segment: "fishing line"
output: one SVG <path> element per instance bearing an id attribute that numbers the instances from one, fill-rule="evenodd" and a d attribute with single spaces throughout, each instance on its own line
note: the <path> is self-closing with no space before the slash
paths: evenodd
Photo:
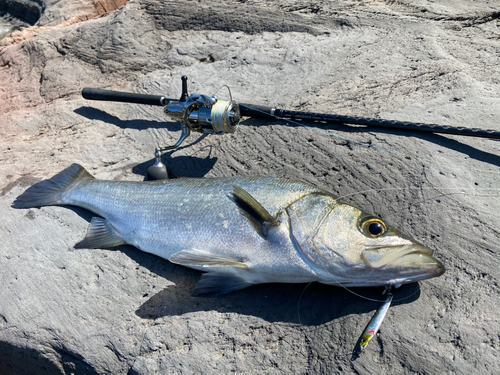
<path id="1" fill-rule="evenodd" d="M 393 150 L 388 148 L 382 147 L 357 140 L 334 133 L 327 130 L 321 129 L 291 120 L 282 118 L 274 115 L 275 118 L 293 124 L 321 132 L 352 143 L 386 152 L 407 158 L 411 158 L 428 163 L 432 165 L 438 165 L 471 170 L 484 173 L 489 173 L 500 174 L 500 171 L 487 170 L 473 167 L 463 166 L 458 166 L 450 163 L 442 162 L 438 163 L 431 159 Z M 359 194 L 380 191 L 409 190 L 460 190 L 461 194 L 465 194 L 465 190 L 474 190 L 499 191 L 500 189 L 492 188 L 446 188 L 427 187 L 423 188 L 395 188 L 371 189 L 359 192 L 343 195 L 336 200 Z M 334 283 L 343 288 L 352 294 L 360 298 L 374 302 L 383 303 L 386 301 L 367 297 L 357 293 L 337 282 Z M 405 300 L 410 298 L 421 291 L 420 284 L 419 282 L 419 288 L 409 295 L 392 301 L 393 303 Z M 298 314 L 299 324 L 302 325 L 300 317 L 300 304 L 303 296 L 310 283 L 303 289 L 298 302 Z M 339 355 L 342 357 L 352 355 L 352 351 L 348 353 Z"/>
<path id="2" fill-rule="evenodd" d="M 455 194 L 468 194 L 463 190 L 474 190 L 495 191 L 500 193 L 500 188 L 449 188 L 427 187 L 408 187 L 402 188 L 397 187 L 393 188 L 389 188 L 371 189 L 365 190 L 343 195 L 335 199 L 336 201 L 348 197 L 356 195 L 384 191 L 409 190 L 434 190 L 440 192 L 440 197 L 443 196 Z M 338 282 L 334 281 L 335 285 L 340 287 L 346 290 L 352 294 L 360 298 L 374 302 L 378 302 L 382 303 L 386 301 L 383 300 L 367 297 L 353 291 L 347 287 Z M 299 298 L 298 307 L 298 316 L 299 322 L 301 325 L 300 312 L 300 306 L 301 300 L 306 290 L 311 283 L 309 283 L 303 290 Z M 409 295 L 398 299 L 393 300 L 393 303 L 405 300 L 410 298 L 419 292 L 422 288 L 419 288 Z M 447 194 L 441 193 L 440 190 L 461 190 L 461 193 L 453 193 Z M 499 195 L 490 195 L 491 197 Z"/>
<path id="3" fill-rule="evenodd" d="M 425 187 L 407 187 L 405 188 L 392 188 L 370 189 L 347 194 L 335 199 L 335 200 L 339 200 L 349 196 L 353 196 L 359 194 L 364 194 L 374 192 L 384 191 L 407 190 L 448 190 L 462 190 L 461 194 L 468 194 L 464 190 L 476 190 L 495 191 L 500 192 L 500 188 L 447 188 Z M 363 299 L 368 300 L 374 302 L 378 302 L 382 303 L 386 301 L 367 297 L 357 293 L 345 286 L 340 283 L 333 280 L 336 285 L 343 288 L 352 294 Z M 393 300 L 393 303 L 405 300 L 410 298 L 417 293 L 418 293 L 421 288 L 416 290 L 416 291 L 409 295 L 398 299 Z M 443 193 L 439 196 L 444 196 L 453 194 L 455 193 L 445 194 Z M 302 299 L 302 295 L 305 291 L 305 288 L 301 295 Z M 493 196 L 499 196 L 497 195 L 490 195 Z"/>
<path id="4" fill-rule="evenodd" d="M 230 109 L 234 107 L 234 101 L 217 100 L 217 102 L 212 106 L 211 117 L 211 122 L 213 129 L 216 133 L 230 133 L 232 124 L 231 123 L 231 117 L 232 113 Z"/>
<path id="5" fill-rule="evenodd" d="M 365 190 L 343 195 L 335 199 L 336 201 L 348 197 L 360 194 L 364 194 L 368 193 L 384 191 L 409 190 L 434 190 L 438 191 L 443 190 L 461 190 L 461 193 L 453 193 L 447 194 L 441 193 L 440 197 L 443 196 L 455 194 L 468 194 L 463 190 L 476 190 L 493 191 L 500 192 L 500 188 L 448 188 L 426 187 L 409 187 L 401 188 L 398 187 L 394 188 L 389 188 L 371 189 Z M 335 285 L 340 287 L 346 290 L 352 294 L 360 298 L 370 301 L 383 303 L 386 300 L 383 300 L 367 297 L 353 291 L 347 287 L 338 282 L 334 281 Z M 310 282 L 302 291 L 298 303 L 298 316 L 299 324 L 302 324 L 300 316 L 300 306 L 302 298 L 306 290 L 311 284 Z M 398 299 L 393 300 L 393 303 L 402 301 L 410 298 L 416 294 L 421 290 L 420 283 L 419 283 L 419 288 L 409 295 Z M 493 196 L 498 196 L 496 195 L 490 195 Z"/>
<path id="6" fill-rule="evenodd" d="M 385 300 L 382 300 L 370 298 L 357 293 L 351 290 L 343 285 L 339 283 L 334 281 L 335 282 L 337 286 L 339 286 L 343 288 L 352 294 L 358 297 L 374 302 L 385 302 Z M 421 288 L 420 289 L 420 284 L 418 281 L 419 288 L 411 294 L 402 298 L 393 300 L 392 303 L 396 302 L 401 301 L 408 299 L 419 292 Z"/>
<path id="7" fill-rule="evenodd" d="M 303 332 L 305 339 L 309 346 L 310 346 L 312 342 L 307 334 L 312 331 L 306 330 L 301 321 L 300 316 L 300 305 L 302 297 L 307 288 L 313 283 L 311 282 L 306 285 L 301 294 L 298 303 L 298 309 L 299 329 Z M 362 298 L 367 299 L 371 301 L 378 302 L 387 302 L 384 300 L 377 300 L 362 296 L 339 284 L 342 287 L 351 293 Z M 391 301 L 392 303 L 406 299 L 410 298 L 421 290 L 419 287 L 415 292 L 406 297 Z M 348 357 L 353 355 L 353 351 L 351 351 L 342 353 L 338 353 L 338 357 L 342 358 L 343 357 Z M 313 331 L 317 330 L 320 327 L 314 327 Z M 341 325 L 342 321 L 336 323 L 337 325 Z M 380 331 L 376 333 L 380 335 Z M 420 287 L 420 282 L 419 285 Z"/>
<path id="8" fill-rule="evenodd" d="M 309 346 L 311 341 L 308 336 L 308 332 L 304 328 L 300 319 L 300 303 L 303 295 L 305 291 L 311 284 L 309 282 L 303 290 L 300 296 L 298 304 L 298 313 L 299 323 L 302 331 L 305 337 L 307 342 L 309 342 Z M 369 300 L 375 302 L 381 302 L 385 304 L 386 300 L 379 300 L 366 297 L 361 295 L 354 292 L 348 288 L 340 284 L 337 285 L 345 289 L 349 292 L 363 299 Z M 351 356 L 351 362 L 355 358 L 355 360 L 362 353 L 356 353 L 357 357 L 354 357 L 353 356 L 355 352 L 352 349 L 351 351 L 337 354 L 340 358 L 347 357 Z M 410 298 L 416 294 L 421 291 L 420 283 L 418 283 L 419 287 L 414 292 L 409 295 L 405 297 L 394 300 L 392 300 L 392 303 L 405 300 Z M 380 330 L 377 334 L 378 335 L 380 334 Z"/>
<path id="9" fill-rule="evenodd" d="M 222 88 L 226 87 L 229 93 L 230 100 L 228 100 L 217 98 L 217 100 L 212 106 L 210 122 L 215 133 L 231 133 L 235 131 L 235 127 L 232 120 L 234 116 L 233 112 L 237 106 L 233 100 L 231 91 L 229 85 L 223 85 L 217 89 L 212 96 L 212 98 L 216 99 L 216 93 L 222 89 Z M 239 119 L 239 110 L 237 110 L 238 114 Z"/>
<path id="10" fill-rule="evenodd" d="M 346 290 L 352 294 L 363 299 L 374 302 L 385 302 L 385 300 L 381 300 L 367 297 L 357 293 L 351 290 L 347 287 L 334 280 L 335 285 L 340 287 Z M 405 300 L 411 297 L 420 291 L 420 283 L 417 282 L 419 286 L 419 288 L 411 294 L 402 298 L 393 300 L 393 303 Z M 307 288 L 312 283 L 309 283 L 303 290 L 300 296 L 298 304 L 299 310 L 300 308 L 300 304 L 302 297 L 304 293 Z M 302 324 L 300 320 L 300 309 L 298 313 L 299 317 L 299 323 Z"/>
<path id="11" fill-rule="evenodd" d="M 232 96 L 232 94 L 229 86 L 227 85 L 223 85 L 217 89 L 212 96 L 213 97 L 215 97 L 217 92 L 218 92 L 224 87 L 226 87 L 228 90 L 230 98 L 230 101 L 233 101 Z"/>
<path id="12" fill-rule="evenodd" d="M 352 143 L 386 152 L 407 158 L 412 158 L 420 161 L 424 161 L 433 165 L 435 164 L 457 168 L 472 170 L 485 173 L 489 173 L 500 174 L 500 171 L 487 170 L 473 167 L 463 166 L 458 166 L 454 164 L 444 162 L 436 163 L 434 160 L 419 156 L 397 151 L 387 148 L 364 142 L 340 135 L 329 131 L 288 119 L 273 115 L 274 118 L 281 120 L 287 123 L 292 123 L 296 125 L 318 131 Z M 462 190 L 461 194 L 466 194 L 464 190 L 475 190 L 496 191 L 500 191 L 500 189 L 494 188 L 454 188 L 418 187 L 412 188 L 393 188 L 371 189 L 344 195 L 336 199 L 338 200 L 358 194 L 380 191 L 409 190 Z M 367 297 L 353 291 L 339 283 L 334 281 L 338 285 L 357 297 L 374 302 L 382 303 L 386 301 Z M 409 295 L 395 300 L 393 302 L 399 302 L 410 298 L 421 290 L 419 283 L 419 288 Z M 299 322 L 301 325 L 300 312 L 300 303 L 305 291 L 310 284 L 310 282 L 301 293 L 298 304 L 298 316 Z M 269 114 L 254 108 L 257 111 L 267 115 Z M 346 354 L 350 355 L 351 353 Z"/>
<path id="13" fill-rule="evenodd" d="M 302 297 L 305 291 L 312 283 L 313 282 L 309 282 L 303 290 L 299 298 L 298 305 L 298 316 L 299 324 L 302 325 L 301 319 L 300 316 L 300 305 Z"/>
<path id="14" fill-rule="evenodd" d="M 429 187 L 405 187 L 403 188 L 397 187 L 393 188 L 370 189 L 362 191 L 354 192 L 355 193 L 346 194 L 335 199 L 336 200 L 344 199 L 344 198 L 352 196 L 359 194 L 364 194 L 374 192 L 384 191 L 401 190 L 437 190 L 435 191 L 444 190 L 476 190 L 495 191 L 500 192 L 500 188 L 451 188 Z M 471 193 L 467 193 L 464 191 L 460 193 L 451 193 L 447 194 L 441 193 L 440 197 L 441 196 L 452 195 L 465 194 L 472 195 Z M 498 195 L 488 195 L 493 197 Z"/>

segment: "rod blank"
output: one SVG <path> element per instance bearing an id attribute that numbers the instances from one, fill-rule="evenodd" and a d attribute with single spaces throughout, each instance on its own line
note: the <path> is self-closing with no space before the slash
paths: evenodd
<path id="1" fill-rule="evenodd" d="M 294 111 L 249 104 L 240 104 L 240 112 L 242 116 L 266 118 L 283 118 L 287 119 L 312 121 L 329 123 L 361 125 L 374 127 L 405 130 L 412 131 L 427 132 L 489 138 L 494 139 L 500 139 L 500 131 L 472 128 L 448 126 L 400 121 L 386 120 L 371 118 L 365 118 L 354 116 L 350 116 Z"/>

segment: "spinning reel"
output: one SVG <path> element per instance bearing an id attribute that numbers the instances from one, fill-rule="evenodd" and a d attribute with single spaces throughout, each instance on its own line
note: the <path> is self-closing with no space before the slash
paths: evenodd
<path id="1" fill-rule="evenodd" d="M 217 134 L 232 133 L 236 131 L 241 117 L 239 104 L 231 100 L 224 100 L 199 94 L 188 95 L 187 86 L 187 76 L 182 76 L 182 93 L 179 100 L 169 99 L 162 96 L 121 92 L 92 88 L 83 88 L 82 95 L 85 99 L 107 101 L 115 101 L 164 106 L 164 112 L 169 116 L 180 121 L 182 133 L 179 139 L 174 145 L 155 148 L 155 164 L 148 168 L 148 180 L 159 179 L 166 179 L 171 177 L 167 168 L 161 161 L 161 157 L 164 152 L 179 147 L 186 138 L 193 132 L 209 134 Z"/>
<path id="2" fill-rule="evenodd" d="M 82 93 L 84 99 L 108 101 L 126 102 L 159 106 L 163 106 L 167 115 L 180 121 L 182 132 L 178 141 L 172 146 L 155 148 L 155 164 L 148 168 L 147 179 L 166 179 L 171 177 L 166 166 L 160 161 L 163 152 L 177 148 L 188 137 L 192 131 L 200 133 L 217 134 L 231 133 L 235 132 L 242 116 L 313 121 L 319 123 L 350 124 L 410 131 L 427 132 L 500 139 L 500 131 L 493 130 L 448 126 L 368 118 L 287 110 L 250 104 L 235 103 L 232 99 L 228 101 L 205 95 L 195 94 L 188 96 L 187 85 L 187 76 L 182 76 L 182 94 L 180 100 L 170 99 L 161 96 L 131 93 L 92 88 L 83 88 Z"/>

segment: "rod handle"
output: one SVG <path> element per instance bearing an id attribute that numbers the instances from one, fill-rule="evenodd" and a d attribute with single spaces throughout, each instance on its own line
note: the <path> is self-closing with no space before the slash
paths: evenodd
<path id="1" fill-rule="evenodd" d="M 164 96 L 134 93 L 115 91 L 97 88 L 87 88 L 82 88 L 82 95 L 85 99 L 92 100 L 108 101 L 123 102 L 141 104 L 160 106 L 164 106 L 171 102 L 176 101 L 176 100 L 163 97 Z"/>

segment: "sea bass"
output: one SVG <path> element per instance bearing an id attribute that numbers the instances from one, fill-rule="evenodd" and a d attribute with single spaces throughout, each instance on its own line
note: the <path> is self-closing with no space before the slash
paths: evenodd
<path id="1" fill-rule="evenodd" d="M 445 271 L 444 266 L 432 256 L 432 251 L 403 235 L 380 219 L 369 215 L 351 205 L 338 200 L 328 192 L 305 183 L 279 178 L 186 178 L 140 182 L 128 182 L 97 180 L 78 164 L 74 164 L 50 179 L 38 183 L 27 189 L 12 205 L 16 208 L 27 208 L 54 205 L 70 205 L 82 207 L 101 216 L 92 218 L 86 237 L 75 248 L 105 248 L 128 244 L 178 264 L 205 272 L 192 293 L 198 296 L 213 296 L 241 289 L 258 283 L 303 283 L 316 281 L 324 284 L 350 286 L 397 286 L 442 275 Z"/>

